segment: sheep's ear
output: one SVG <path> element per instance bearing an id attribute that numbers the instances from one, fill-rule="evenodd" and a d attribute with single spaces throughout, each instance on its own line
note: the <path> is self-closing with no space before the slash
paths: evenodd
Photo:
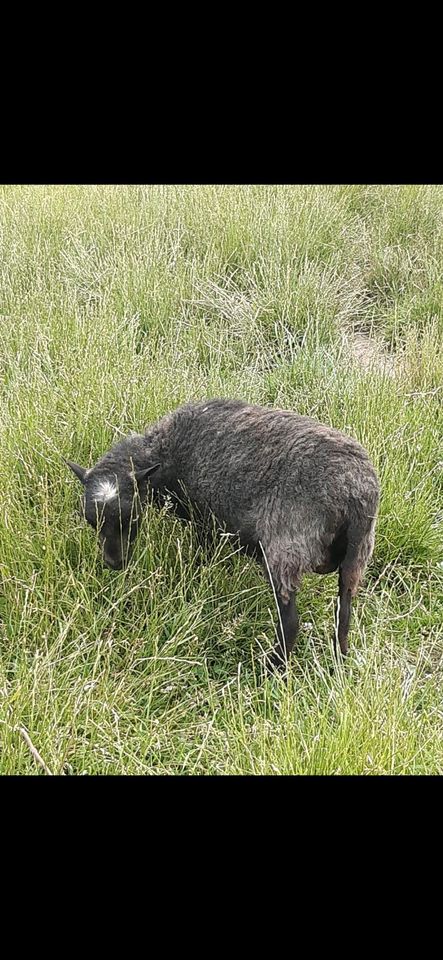
<path id="1" fill-rule="evenodd" d="M 87 468 L 82 467 L 79 465 L 63 458 L 65 462 L 75 474 L 82 484 L 85 484 L 85 477 L 87 472 Z"/>
<path id="2" fill-rule="evenodd" d="M 142 482 L 144 480 L 153 473 L 160 467 L 161 463 L 156 463 L 156 464 L 147 468 L 137 471 L 135 471 L 133 475 L 138 483 Z"/>

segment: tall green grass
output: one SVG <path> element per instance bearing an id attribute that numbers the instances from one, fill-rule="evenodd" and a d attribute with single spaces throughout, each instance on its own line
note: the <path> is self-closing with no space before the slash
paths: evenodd
<path id="1" fill-rule="evenodd" d="M 421 186 L 251 187 L 0 186 L 0 484 L 0 773 L 44 773 L 23 735 L 24 729 L 53 774 L 255 774 L 443 773 L 443 256 L 442 188 Z M 306 577 L 300 594 L 301 632 L 286 681 L 262 676 L 260 655 L 273 644 L 277 614 L 268 587 L 253 562 L 239 553 L 230 537 L 221 537 L 214 553 L 205 549 L 192 526 L 180 524 L 167 510 L 146 515 L 131 567 L 118 574 L 102 568 L 94 539 L 77 514 L 79 486 L 63 464 L 62 456 L 90 465 L 123 433 L 140 429 L 181 402 L 219 394 L 296 409 L 349 432 L 365 444 L 380 474 L 382 494 L 375 553 L 355 607 L 348 662 L 330 672 L 336 577 Z M 367 363 L 353 350 L 356 335 L 368 346 Z"/>

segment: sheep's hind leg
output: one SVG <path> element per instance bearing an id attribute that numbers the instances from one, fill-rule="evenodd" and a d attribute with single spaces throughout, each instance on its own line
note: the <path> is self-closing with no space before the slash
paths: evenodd
<path id="1" fill-rule="evenodd" d="M 276 593 L 279 612 L 279 617 L 277 629 L 278 642 L 267 658 L 267 666 L 271 669 L 284 669 L 286 665 L 298 634 L 299 626 L 299 618 L 295 600 L 295 592 L 290 595 L 288 602 L 284 600 Z"/>
<path id="2" fill-rule="evenodd" d="M 361 569 L 356 565 L 353 567 L 345 562 L 339 567 L 339 600 L 338 627 L 337 632 L 342 655 L 346 656 L 348 652 L 348 635 L 350 626 L 352 598 L 356 595 L 361 577 Z M 336 644 L 336 635 L 334 635 L 334 652 L 337 653 Z"/>

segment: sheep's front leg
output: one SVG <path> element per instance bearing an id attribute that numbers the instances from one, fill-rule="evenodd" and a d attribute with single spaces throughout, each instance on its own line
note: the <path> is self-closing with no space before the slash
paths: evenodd
<path id="1" fill-rule="evenodd" d="M 299 618 L 295 600 L 295 592 L 290 595 L 289 601 L 284 601 L 277 593 L 277 600 L 280 614 L 277 629 L 278 641 L 274 649 L 269 656 L 268 663 L 271 668 L 281 669 L 285 667 L 291 651 L 294 645 L 299 629 Z"/>

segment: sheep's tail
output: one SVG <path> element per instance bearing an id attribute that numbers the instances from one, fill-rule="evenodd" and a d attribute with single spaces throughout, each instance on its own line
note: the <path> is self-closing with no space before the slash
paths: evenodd
<path id="1" fill-rule="evenodd" d="M 352 598 L 356 595 L 362 580 L 367 565 L 372 555 L 374 549 L 376 516 L 374 515 L 359 523 L 350 525 L 348 529 L 347 546 L 345 555 L 340 567 L 342 574 L 346 579 Z"/>

